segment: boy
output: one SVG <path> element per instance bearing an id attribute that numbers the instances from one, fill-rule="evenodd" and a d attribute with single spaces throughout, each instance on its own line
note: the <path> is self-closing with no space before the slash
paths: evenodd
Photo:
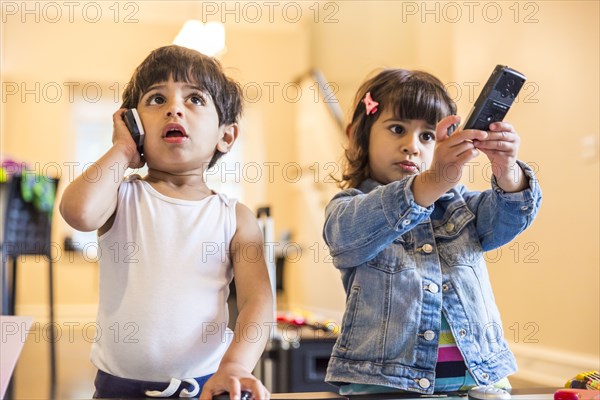
<path id="1" fill-rule="evenodd" d="M 232 398 L 239 398 L 242 390 L 250 391 L 256 399 L 269 399 L 269 393 L 251 373 L 265 346 L 273 316 L 273 301 L 264 257 L 243 257 L 249 245 L 262 250 L 262 234 L 253 213 L 235 200 L 214 192 L 206 184 L 204 173 L 222 155 L 231 149 L 238 135 L 238 122 L 242 107 L 241 89 L 238 84 L 226 76 L 217 61 L 198 52 L 177 46 L 167 46 L 154 50 L 136 70 L 123 95 L 123 107 L 113 115 L 113 146 L 94 164 L 101 177 L 92 181 L 81 175 L 66 188 L 60 206 L 61 214 L 72 227 L 84 231 L 98 230 L 100 250 L 100 299 L 98 316 L 99 340 L 93 345 L 91 358 L 98 371 L 95 397 L 179 396 L 208 398 L 228 390 Z M 142 157 L 122 119 L 127 108 L 137 108 L 145 133 Z M 235 273 L 239 313 L 235 333 L 226 328 L 228 286 Z M 149 173 L 143 178 L 136 175 L 120 180 L 127 168 L 139 168 L 146 162 Z M 247 333 L 252 329 L 259 329 L 259 335 Z"/>

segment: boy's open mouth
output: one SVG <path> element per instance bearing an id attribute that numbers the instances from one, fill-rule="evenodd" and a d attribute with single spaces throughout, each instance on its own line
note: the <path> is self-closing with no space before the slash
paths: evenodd
<path id="1" fill-rule="evenodd" d="M 178 130 L 174 130 L 172 131 L 168 131 L 165 136 L 166 137 L 185 137 L 185 134 L 182 132 Z"/>
<path id="2" fill-rule="evenodd" d="M 166 141 L 170 143 L 179 143 L 183 141 L 189 137 L 185 131 L 185 129 L 181 125 L 172 123 L 174 124 L 169 124 L 164 128 L 162 137 Z"/>

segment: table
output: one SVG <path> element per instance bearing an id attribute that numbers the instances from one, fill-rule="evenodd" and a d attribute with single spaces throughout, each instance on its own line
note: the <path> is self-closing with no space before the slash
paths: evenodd
<path id="1" fill-rule="evenodd" d="M 466 393 L 461 396 L 420 395 L 404 394 L 383 394 L 371 395 L 349 396 L 342 396 L 332 392 L 300 392 L 298 393 L 273 393 L 270 399 L 277 400 L 406 400 L 429 399 L 458 400 L 467 400 Z M 513 400 L 554 400 L 553 394 L 558 388 L 536 388 L 534 389 L 513 389 L 511 392 Z M 124 398 L 120 400 L 134 400 Z"/>
<path id="2" fill-rule="evenodd" d="M 398 399 L 407 400 L 420 399 L 435 398 L 447 400 L 466 400 L 467 396 L 466 393 L 459 395 L 421 395 L 417 394 L 415 395 L 409 394 L 395 395 L 391 394 L 371 395 L 347 396 L 347 400 L 393 400 Z M 554 393 L 558 388 L 536 388 L 534 389 L 513 389 L 511 392 L 512 399 L 517 400 L 554 400 Z"/>
<path id="3" fill-rule="evenodd" d="M 306 400 L 310 399 L 327 400 L 331 399 L 360 400 L 396 400 L 434 399 L 455 400 L 466 400 L 466 392 L 461 396 L 428 395 L 410 394 L 379 394 L 367 395 L 341 396 L 335 393 L 325 392 L 315 392 L 311 393 L 275 393 L 270 397 L 275 400 Z M 534 389 L 514 389 L 511 391 L 512 399 L 517 400 L 554 400 L 553 394 L 558 389 L 554 388 L 536 388 Z"/>
<path id="4" fill-rule="evenodd" d="M 1 334 L 0 349 L 0 399 L 4 399 L 11 377 L 20 354 L 25 342 L 26 337 L 30 329 L 33 319 L 32 317 L 14 316 L 0 316 L 0 330 Z"/>

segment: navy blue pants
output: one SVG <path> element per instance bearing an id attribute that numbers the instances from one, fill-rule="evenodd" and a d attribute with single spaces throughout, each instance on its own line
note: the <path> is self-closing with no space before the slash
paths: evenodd
<path id="1" fill-rule="evenodd" d="M 162 391 L 169 386 L 169 382 L 154 382 L 129 379 L 117 377 L 100 370 L 98 370 L 94 383 L 96 390 L 94 394 L 94 398 L 120 398 L 124 397 L 133 398 L 146 398 L 145 391 L 152 390 Z M 212 374 L 197 378 L 193 378 L 199 383 L 200 391 L 196 397 L 200 394 L 205 383 L 213 375 Z M 179 393 L 184 389 L 193 390 L 190 384 L 183 382 L 175 393 L 170 397 L 175 398 L 179 397 Z"/>

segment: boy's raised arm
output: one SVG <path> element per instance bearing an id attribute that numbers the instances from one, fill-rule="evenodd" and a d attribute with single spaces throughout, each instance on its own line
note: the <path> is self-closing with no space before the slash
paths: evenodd
<path id="1" fill-rule="evenodd" d="M 62 196 L 59 208 L 61 214 L 67 223 L 77 230 L 84 231 L 91 231 L 101 228 L 115 211 L 117 202 L 117 192 L 127 167 L 138 167 L 143 164 L 136 149 L 135 143 L 131 137 L 121 117 L 124 110 L 122 109 L 113 114 L 114 129 L 113 134 L 113 146 L 99 159 L 71 183 L 67 187 Z"/>

